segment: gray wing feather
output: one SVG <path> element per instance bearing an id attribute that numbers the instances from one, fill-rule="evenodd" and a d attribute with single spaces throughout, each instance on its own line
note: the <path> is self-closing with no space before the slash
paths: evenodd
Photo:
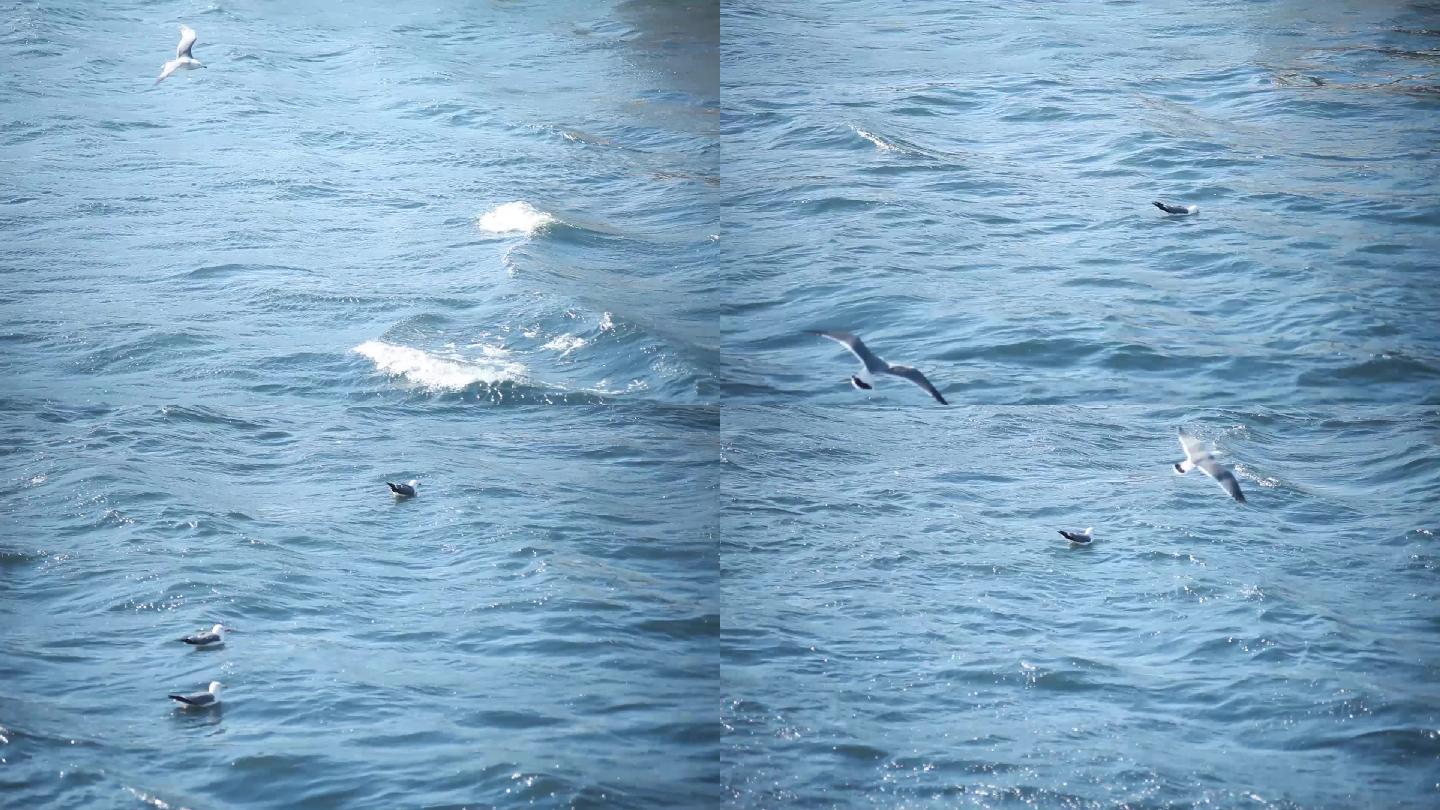
<path id="1" fill-rule="evenodd" d="M 1185 434 L 1181 430 L 1177 429 L 1178 438 L 1184 452 L 1188 461 L 1196 461 L 1201 457 L 1208 455 L 1199 441 Z"/>
<path id="2" fill-rule="evenodd" d="M 213 643 L 219 640 L 219 636 L 213 633 L 206 632 L 189 636 L 182 639 L 185 643 L 196 645 L 201 645 Z"/>
<path id="3" fill-rule="evenodd" d="M 899 365 L 892 365 L 885 369 L 887 373 L 904 378 L 916 384 L 926 391 L 941 404 L 949 405 L 943 396 L 918 369 Z"/>
<path id="4" fill-rule="evenodd" d="M 197 39 L 196 33 L 187 26 L 180 26 L 181 38 L 176 50 L 176 58 L 192 57 L 191 51 Z"/>
<path id="5" fill-rule="evenodd" d="M 215 696 L 208 692 L 201 692 L 190 695 L 169 695 L 170 698 L 189 705 L 198 706 L 212 705 L 215 701 Z"/>
<path id="6" fill-rule="evenodd" d="M 1245 502 L 1245 498 L 1239 486 L 1238 481 L 1232 473 L 1220 465 L 1212 458 L 1207 458 L 1196 463 L 1205 473 L 1213 479 L 1233 498 L 1239 502 Z"/>
<path id="7" fill-rule="evenodd" d="M 888 366 L 884 361 L 869 350 L 859 337 L 844 331 L 828 331 L 810 330 L 810 334 L 822 336 L 838 342 L 847 347 L 862 363 L 870 373 L 883 373 L 887 370 Z"/>

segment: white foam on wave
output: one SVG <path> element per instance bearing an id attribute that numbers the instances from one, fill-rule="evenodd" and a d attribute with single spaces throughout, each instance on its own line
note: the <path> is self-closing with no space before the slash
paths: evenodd
<path id="1" fill-rule="evenodd" d="M 137 800 L 158 810 L 188 810 L 184 807 L 171 804 L 154 795 L 138 789 L 127 786 L 125 789 Z"/>
<path id="2" fill-rule="evenodd" d="M 559 351 L 562 357 L 586 345 L 587 341 L 583 338 L 574 335 L 564 334 L 553 338 L 543 345 L 543 348 L 552 350 Z"/>
<path id="3" fill-rule="evenodd" d="M 897 151 L 898 147 L 884 140 L 884 139 L 865 130 L 852 126 L 852 130 L 862 138 L 872 143 L 879 150 L 883 152 Z"/>
<path id="4" fill-rule="evenodd" d="M 535 208 L 524 201 L 516 201 L 500 205 L 480 215 L 477 221 L 478 228 L 487 232 L 499 234 L 516 233 L 532 234 L 537 230 L 558 221 L 553 215 Z"/>
<path id="5" fill-rule="evenodd" d="M 457 354 L 447 357 L 429 353 L 418 349 L 372 340 L 355 347 L 354 351 L 371 360 L 380 372 L 402 378 L 415 387 L 431 392 L 458 391 L 477 383 L 490 385 L 504 381 L 524 379 L 525 366 L 508 359 L 508 353 L 496 347 L 485 345 L 482 360 L 467 359 Z"/>

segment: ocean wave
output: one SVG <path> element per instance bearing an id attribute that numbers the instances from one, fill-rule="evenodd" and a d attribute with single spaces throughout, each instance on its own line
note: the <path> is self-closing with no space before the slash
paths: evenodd
<path id="1" fill-rule="evenodd" d="M 562 357 L 586 345 L 587 341 L 583 338 L 569 334 L 565 334 L 554 337 L 544 344 L 542 348 L 558 351 Z"/>
<path id="2" fill-rule="evenodd" d="M 874 145 L 880 152 L 889 152 L 900 151 L 900 148 L 896 145 L 875 134 L 852 125 L 851 128 L 858 136 Z"/>
<path id="3" fill-rule="evenodd" d="M 529 235 L 549 225 L 559 221 L 554 215 L 538 209 L 523 201 L 514 201 L 497 206 L 482 214 L 477 220 L 477 226 L 485 232 L 498 234 L 521 233 Z"/>
<path id="4" fill-rule="evenodd" d="M 852 125 L 849 127 L 856 135 L 872 144 L 879 152 L 945 161 L 954 161 L 960 158 L 958 154 L 925 146 L 891 135 L 884 135 Z"/>
<path id="5" fill-rule="evenodd" d="M 429 353 L 418 349 L 372 340 L 355 347 L 354 351 L 371 360 L 378 371 L 396 377 L 401 377 L 413 386 L 429 392 L 457 392 L 477 384 L 490 385 L 524 380 L 526 366 L 508 359 L 508 353 L 496 347 L 481 346 L 483 357 L 478 359 L 461 357 L 457 354 L 447 357 Z"/>

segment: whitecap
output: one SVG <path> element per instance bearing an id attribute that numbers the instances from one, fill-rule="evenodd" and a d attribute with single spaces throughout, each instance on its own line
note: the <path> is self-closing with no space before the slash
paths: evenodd
<path id="1" fill-rule="evenodd" d="M 562 357 L 586 345 L 587 341 L 583 338 L 573 335 L 565 334 L 553 338 L 543 345 L 543 348 L 561 352 Z"/>
<path id="2" fill-rule="evenodd" d="M 372 340 L 355 347 L 354 351 L 368 358 L 375 364 L 377 371 L 402 378 L 415 387 L 431 392 L 458 391 L 477 383 L 492 385 L 503 381 L 523 379 L 525 366 L 507 359 L 508 353 L 497 347 L 486 346 L 483 360 L 466 359 L 457 355 L 446 357 L 408 347 Z"/>
<path id="3" fill-rule="evenodd" d="M 880 137 L 860 128 L 852 126 L 852 130 L 862 138 L 872 143 L 879 150 L 883 152 L 897 151 L 898 147 L 888 142 Z"/>
<path id="4" fill-rule="evenodd" d="M 477 221 L 478 228 L 487 232 L 499 234 L 514 233 L 532 234 L 537 230 L 557 221 L 556 217 L 538 209 L 523 201 L 516 201 L 500 205 L 480 215 Z"/>

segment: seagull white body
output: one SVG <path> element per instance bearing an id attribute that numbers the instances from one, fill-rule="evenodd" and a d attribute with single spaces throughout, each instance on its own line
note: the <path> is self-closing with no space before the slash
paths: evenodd
<path id="1" fill-rule="evenodd" d="M 822 336 L 841 343 L 862 363 L 862 370 L 850 378 L 852 383 L 857 389 L 870 390 L 879 375 L 890 375 L 905 379 L 919 386 L 941 404 L 948 405 L 944 397 L 918 369 L 902 365 L 889 363 L 876 355 L 863 343 L 859 337 L 848 332 L 808 330 L 810 334 Z"/>
<path id="2" fill-rule="evenodd" d="M 219 681 L 212 681 L 206 691 L 194 693 L 188 695 L 172 694 L 167 696 L 186 709 L 206 709 L 215 707 L 220 704 L 220 693 L 222 685 Z"/>
<path id="3" fill-rule="evenodd" d="M 387 481 L 387 485 L 395 496 L 400 499 L 415 497 L 418 493 L 419 480 L 413 479 L 402 484 L 397 484 Z"/>
<path id="4" fill-rule="evenodd" d="M 210 648 L 223 646 L 225 642 L 225 628 L 220 624 L 215 624 L 210 630 L 200 632 L 184 637 L 180 641 L 199 648 Z"/>
<path id="5" fill-rule="evenodd" d="M 1205 450 L 1199 441 L 1186 435 L 1180 430 L 1178 437 L 1186 456 L 1185 460 L 1174 464 L 1174 468 L 1177 473 L 1183 475 L 1197 467 L 1214 480 L 1235 500 L 1242 503 L 1246 500 L 1234 475 L 1216 461 L 1212 453 Z"/>
<path id="6" fill-rule="evenodd" d="M 1152 203 L 1154 205 L 1165 213 L 1173 215 L 1190 215 L 1197 214 L 1199 210 L 1197 205 L 1176 205 L 1157 200 Z"/>
<path id="7" fill-rule="evenodd" d="M 1088 527 L 1082 532 L 1076 532 L 1063 530 L 1059 530 L 1059 533 L 1073 544 L 1080 545 L 1087 545 L 1093 542 L 1093 527 Z"/>
<path id="8" fill-rule="evenodd" d="M 176 51 L 176 58 L 167 62 L 163 65 L 162 72 L 155 82 L 157 84 L 170 76 L 179 70 L 190 70 L 205 67 L 202 63 L 193 58 L 191 51 L 197 39 L 195 31 L 187 26 L 181 24 L 180 28 L 181 38 Z"/>

